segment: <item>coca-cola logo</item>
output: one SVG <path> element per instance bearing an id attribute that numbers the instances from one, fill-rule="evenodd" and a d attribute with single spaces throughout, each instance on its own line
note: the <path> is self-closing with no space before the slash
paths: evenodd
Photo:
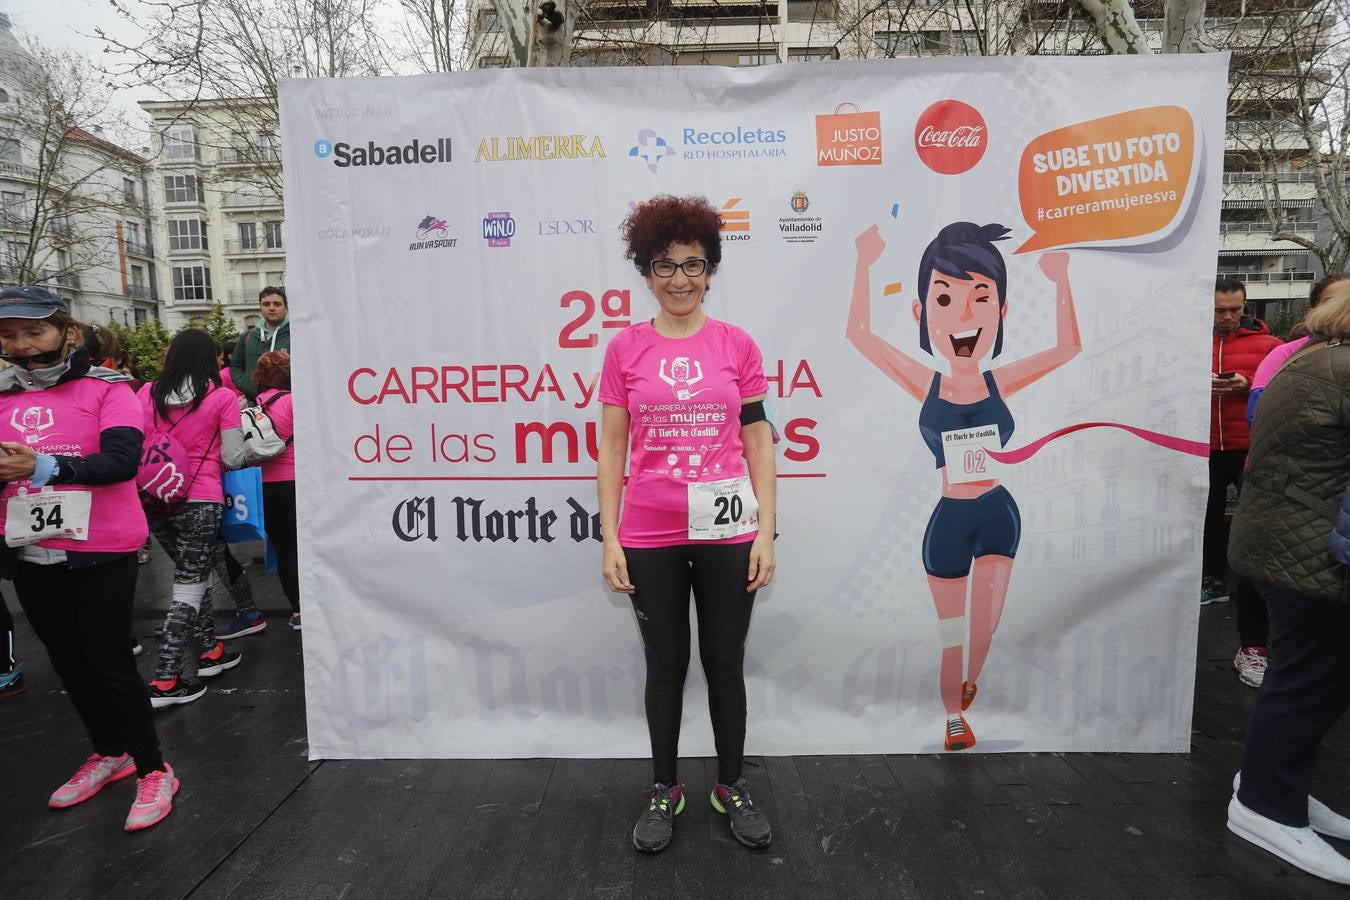
<path id="1" fill-rule="evenodd" d="M 948 99 L 931 104 L 920 116 L 915 128 L 915 147 L 920 159 L 932 170 L 941 174 L 961 174 L 973 168 L 983 158 L 988 142 L 987 126 L 981 114 L 973 107 L 960 101 Z"/>

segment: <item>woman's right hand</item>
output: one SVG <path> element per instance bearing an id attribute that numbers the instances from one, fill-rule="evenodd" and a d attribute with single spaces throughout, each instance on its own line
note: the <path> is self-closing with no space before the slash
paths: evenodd
<path id="1" fill-rule="evenodd" d="M 873 225 L 860 234 L 855 240 L 859 264 L 870 266 L 879 260 L 885 249 L 885 242 L 881 235 L 877 226 Z"/>
<path id="2" fill-rule="evenodd" d="M 631 594 L 636 591 L 629 579 L 625 555 L 621 545 L 605 543 L 603 553 L 602 574 L 611 590 L 622 593 Z"/>

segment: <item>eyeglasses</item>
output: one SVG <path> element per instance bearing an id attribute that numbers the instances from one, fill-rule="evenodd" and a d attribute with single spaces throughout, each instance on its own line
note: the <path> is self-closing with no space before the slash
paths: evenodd
<path id="1" fill-rule="evenodd" d="M 678 269 L 682 270 L 687 277 L 693 278 L 703 275 L 708 265 L 708 260 L 704 258 L 691 258 L 681 263 L 677 263 L 669 259 L 663 259 L 653 260 L 650 265 L 651 270 L 654 275 L 664 278 L 672 277 Z"/>

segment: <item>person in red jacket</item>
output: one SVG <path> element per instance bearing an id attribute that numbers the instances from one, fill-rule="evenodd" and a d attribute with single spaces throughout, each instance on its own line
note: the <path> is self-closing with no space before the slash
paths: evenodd
<path id="1" fill-rule="evenodd" d="M 1234 279 L 1222 278 L 1216 281 L 1211 376 L 1211 429 L 1209 463 L 1210 484 L 1204 525 L 1201 605 L 1228 599 L 1226 551 L 1228 531 L 1225 515 L 1227 488 L 1231 484 L 1240 489 L 1250 441 L 1250 429 L 1246 419 L 1246 405 L 1255 371 L 1267 354 L 1281 343 L 1264 322 L 1247 315 L 1245 284 Z M 1234 663 L 1244 683 L 1258 687 L 1264 673 L 1268 625 L 1264 603 L 1252 586 L 1238 584 L 1234 589 L 1240 647 Z"/>

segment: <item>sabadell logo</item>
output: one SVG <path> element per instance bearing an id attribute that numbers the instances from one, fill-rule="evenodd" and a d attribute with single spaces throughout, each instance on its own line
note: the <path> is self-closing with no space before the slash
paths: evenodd
<path id="1" fill-rule="evenodd" d="M 982 159 L 988 144 L 988 135 L 985 120 L 975 108 L 960 101 L 948 99 L 933 103 L 921 114 L 915 127 L 915 145 L 918 156 L 932 171 L 948 175 L 964 173 L 974 167 Z"/>
<path id="2" fill-rule="evenodd" d="M 380 146 L 370 140 L 364 145 L 354 145 L 344 142 L 334 143 L 325 139 L 317 140 L 314 146 L 314 154 L 320 159 L 331 159 L 334 165 L 341 168 L 354 167 L 400 165 L 410 165 L 451 162 L 451 138 L 443 137 L 429 142 L 416 139 L 405 145 L 395 144 Z"/>

